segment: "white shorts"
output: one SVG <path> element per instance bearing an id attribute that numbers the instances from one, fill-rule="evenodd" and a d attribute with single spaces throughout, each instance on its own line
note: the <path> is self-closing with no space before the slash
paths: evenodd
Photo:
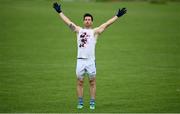
<path id="1" fill-rule="evenodd" d="M 88 74 L 89 78 L 92 78 L 96 76 L 96 64 L 94 60 L 88 59 L 77 59 L 76 74 L 78 79 L 83 79 L 86 73 Z"/>

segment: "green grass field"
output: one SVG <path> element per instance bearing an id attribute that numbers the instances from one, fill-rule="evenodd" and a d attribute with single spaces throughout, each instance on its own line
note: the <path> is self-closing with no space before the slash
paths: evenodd
<path id="1" fill-rule="evenodd" d="M 76 77 L 75 73 L 76 59 L 76 34 L 71 32 L 68 28 L 59 18 L 57 14 L 52 7 L 53 1 L 45 0 L 0 0 L 0 112 L 78 112 L 82 113 L 87 112 L 89 113 L 94 112 L 138 112 L 169 113 L 180 112 L 180 22 L 180 3 L 157 4 L 153 4 L 142 2 L 115 2 L 111 3 L 79 2 L 61 2 L 63 11 L 67 16 L 77 24 L 82 26 L 82 15 L 87 12 L 94 14 L 94 27 L 101 24 L 113 16 L 116 12 L 118 8 L 127 7 L 128 13 L 116 22 L 100 36 L 96 48 L 97 76 L 97 86 L 96 109 L 92 111 L 89 108 L 89 90 L 88 79 L 85 80 L 85 91 L 84 95 L 85 105 L 84 109 L 80 110 L 76 109 L 77 102 L 76 91 Z"/>

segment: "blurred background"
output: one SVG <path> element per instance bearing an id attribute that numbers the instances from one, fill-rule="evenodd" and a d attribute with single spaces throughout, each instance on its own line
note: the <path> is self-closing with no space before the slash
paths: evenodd
<path id="1" fill-rule="evenodd" d="M 117 113 L 121 112 L 126 113 L 179 113 L 180 101 L 180 52 L 180 2 L 177 0 L 84 0 L 8 0 L 0 0 L 0 113 L 17 113 L 56 113 L 60 112 L 69 113 Z M 53 2 L 61 3 L 62 10 L 66 16 L 79 26 L 83 26 L 83 14 L 89 12 L 94 16 L 94 23 L 93 27 L 97 27 L 109 19 L 116 14 L 119 8 L 127 7 L 128 12 L 105 31 L 99 38 L 96 47 L 97 79 L 97 87 L 96 108 L 93 112 L 89 108 L 89 86 L 87 76 L 84 85 L 84 109 L 80 110 L 76 109 L 77 102 L 76 89 L 76 77 L 75 73 L 76 63 L 76 34 L 71 31 L 62 21 L 52 7 Z"/>

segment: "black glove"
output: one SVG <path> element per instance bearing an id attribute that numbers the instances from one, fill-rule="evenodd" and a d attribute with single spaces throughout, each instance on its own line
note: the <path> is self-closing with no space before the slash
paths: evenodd
<path id="1" fill-rule="evenodd" d="M 54 3 L 53 4 L 53 8 L 59 13 L 61 13 L 62 12 L 61 7 L 61 5 L 56 2 Z"/>
<path id="2" fill-rule="evenodd" d="M 122 8 L 121 10 L 120 8 L 116 16 L 118 17 L 122 16 L 127 12 L 126 8 Z"/>

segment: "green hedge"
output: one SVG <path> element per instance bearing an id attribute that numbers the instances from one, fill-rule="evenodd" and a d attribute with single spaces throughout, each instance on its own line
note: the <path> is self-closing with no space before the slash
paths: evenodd
<path id="1" fill-rule="evenodd" d="M 146 1 L 152 3 L 163 3 L 172 2 L 170 1 L 175 2 L 180 2 L 180 0 L 96 0 L 94 1 L 101 2 L 107 2 L 120 1 Z"/>

